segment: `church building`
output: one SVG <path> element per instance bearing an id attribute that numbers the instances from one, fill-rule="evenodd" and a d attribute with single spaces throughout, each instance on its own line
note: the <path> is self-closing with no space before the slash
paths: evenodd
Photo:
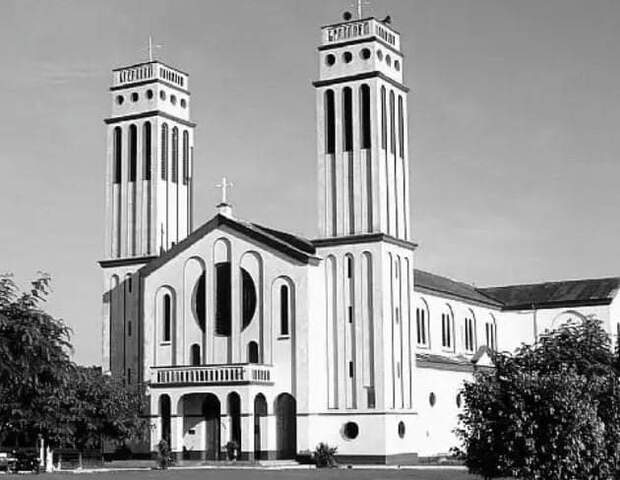
<path id="1" fill-rule="evenodd" d="M 320 441 L 336 448 L 341 461 L 367 463 L 416 463 L 447 454 L 456 441 L 453 433 L 462 404 L 459 389 L 477 368 L 491 368 L 489 350 L 510 350 L 567 320 L 595 316 L 617 337 L 620 278 L 481 288 L 415 269 L 416 243 L 412 237 L 408 129 L 408 94 L 400 35 L 388 20 L 346 16 L 343 22 L 323 26 L 317 53 L 316 108 L 318 230 L 316 238 L 308 239 L 237 217 L 227 197 L 228 181 L 221 180 L 222 200 L 212 218 L 203 225 L 193 225 L 194 139 L 189 74 L 155 59 L 114 70 L 110 95 L 112 107 L 107 124 L 105 251 L 101 264 L 104 281 L 102 318 L 103 369 L 132 383 L 146 383 L 153 427 L 149 442 L 134 453 L 154 453 L 161 438 L 167 439 L 177 458 L 223 460 L 226 443 L 236 441 L 242 459 L 307 459 Z"/>

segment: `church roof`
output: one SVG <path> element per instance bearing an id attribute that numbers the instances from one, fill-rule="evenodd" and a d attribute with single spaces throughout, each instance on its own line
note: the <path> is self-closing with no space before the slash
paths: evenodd
<path id="1" fill-rule="evenodd" d="M 293 259 L 306 264 L 314 260 L 315 249 L 310 241 L 294 235 L 244 221 L 218 214 L 201 226 L 184 239 L 140 269 L 140 274 L 145 277 L 188 248 L 209 233 L 217 228 L 224 226 L 249 237 Z"/>
<path id="2" fill-rule="evenodd" d="M 495 307 L 499 309 L 504 305 L 501 302 L 482 293 L 478 289 L 471 285 L 427 272 L 416 269 L 414 271 L 414 289 L 433 294 L 437 294 L 486 306 Z"/>
<path id="3" fill-rule="evenodd" d="M 482 288 L 478 290 L 502 303 L 507 310 L 514 310 L 538 308 L 546 308 L 591 305 L 607 305 L 613 300 L 620 286 L 620 277 L 561 281 L 487 288 Z"/>

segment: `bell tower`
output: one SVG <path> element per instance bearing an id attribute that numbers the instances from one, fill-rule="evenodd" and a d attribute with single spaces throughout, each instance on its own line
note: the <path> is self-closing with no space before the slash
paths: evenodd
<path id="1" fill-rule="evenodd" d="M 337 237 L 370 233 L 383 233 L 402 240 L 409 240 L 411 236 L 409 213 L 409 168 L 407 137 L 407 88 L 403 84 L 403 56 L 400 50 L 400 34 L 389 25 L 389 17 L 382 21 L 370 17 L 352 20 L 347 12 L 344 22 L 322 27 L 322 44 L 318 47 L 319 80 L 315 82 L 317 107 L 319 232 L 322 238 Z"/>
<path id="2" fill-rule="evenodd" d="M 111 87 L 112 115 L 105 120 L 107 127 L 106 215 L 105 259 L 133 258 L 157 255 L 186 237 L 192 230 L 192 206 L 191 202 L 194 123 L 190 121 L 190 93 L 188 89 L 188 74 L 158 61 L 151 61 L 114 70 L 114 79 Z"/>
<path id="3" fill-rule="evenodd" d="M 140 281 L 134 274 L 138 269 L 188 236 L 192 230 L 192 175 L 195 124 L 190 120 L 190 93 L 188 89 L 189 75 L 159 61 L 151 59 L 145 62 L 113 70 L 113 82 L 110 88 L 111 116 L 105 120 L 107 127 L 107 144 L 105 186 L 105 245 L 104 258 L 99 262 L 103 270 L 104 288 L 102 315 L 102 361 L 104 370 L 126 378 L 129 383 L 140 379 L 141 332 L 140 313 Z"/>

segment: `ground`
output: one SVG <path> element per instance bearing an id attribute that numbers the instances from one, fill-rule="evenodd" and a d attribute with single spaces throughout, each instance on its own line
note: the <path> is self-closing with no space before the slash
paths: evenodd
<path id="1" fill-rule="evenodd" d="M 180 470 L 175 469 L 164 471 L 120 471 L 88 474 L 88 478 L 83 480 L 246 480 L 330 480 L 334 479 L 377 480 L 398 480 L 402 479 L 415 480 L 480 480 L 481 477 L 470 475 L 463 470 L 445 469 L 327 469 L 320 470 L 312 469 L 278 470 L 252 469 L 206 469 Z M 37 480 L 77 480 L 73 472 L 62 473 L 44 474 L 37 476 Z"/>

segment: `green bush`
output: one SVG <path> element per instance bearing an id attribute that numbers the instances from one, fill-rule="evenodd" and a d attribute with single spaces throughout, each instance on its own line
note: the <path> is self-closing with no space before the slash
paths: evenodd
<path id="1" fill-rule="evenodd" d="M 336 466 L 335 453 L 338 447 L 330 447 L 325 443 L 320 442 L 313 453 L 313 458 L 317 468 L 332 468 Z"/>
<path id="2" fill-rule="evenodd" d="M 609 337 L 597 320 L 588 319 L 578 324 L 573 323 L 542 336 L 536 344 L 519 348 L 514 355 L 498 353 L 492 355 L 495 367 L 492 371 L 480 371 L 475 374 L 473 382 L 466 382 L 463 389 L 464 407 L 456 433 L 463 445 L 454 451 L 465 463 L 469 470 L 487 479 L 513 475 L 524 480 L 545 479 L 570 480 L 618 478 L 620 457 L 617 450 L 620 440 L 620 390 L 618 353 L 611 348 Z"/>

